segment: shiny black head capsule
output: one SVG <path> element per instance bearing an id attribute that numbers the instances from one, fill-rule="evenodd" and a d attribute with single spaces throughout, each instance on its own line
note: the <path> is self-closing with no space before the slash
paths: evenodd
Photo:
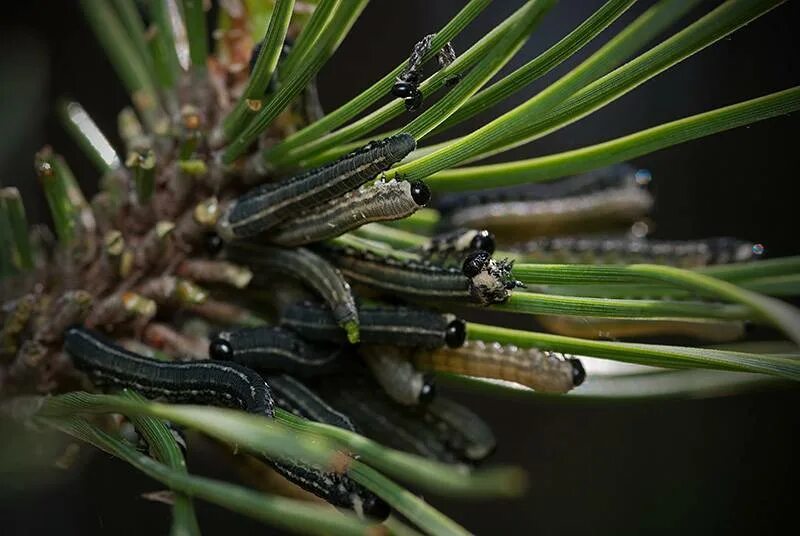
<path id="1" fill-rule="evenodd" d="M 466 325 L 464 321 L 460 319 L 456 319 L 447 324 L 445 335 L 445 342 L 448 347 L 453 348 L 457 348 L 462 347 L 466 339 Z"/>
<path id="2" fill-rule="evenodd" d="M 233 349 L 230 343 L 220 337 L 216 337 L 210 342 L 209 349 L 209 355 L 211 359 L 224 360 L 229 360 L 233 354 Z"/>
<path id="3" fill-rule="evenodd" d="M 407 111 L 412 112 L 417 110 L 421 106 L 423 99 L 423 95 L 421 91 L 415 90 L 410 97 L 405 98 L 405 106 Z"/>
<path id="4" fill-rule="evenodd" d="M 471 249 L 484 251 L 490 254 L 494 253 L 496 245 L 495 238 L 493 234 L 487 230 L 481 230 L 475 235 L 470 244 Z"/>
<path id="5" fill-rule="evenodd" d="M 252 74 L 259 55 L 263 46 L 263 40 L 258 43 L 253 47 L 249 61 L 249 70 Z"/>
<path id="6" fill-rule="evenodd" d="M 407 98 L 413 95 L 417 90 L 416 85 L 412 83 L 403 81 L 396 81 L 392 89 L 392 93 L 395 97 L 402 98 Z"/>
<path id="7" fill-rule="evenodd" d="M 429 403 L 435 398 L 436 394 L 436 388 L 435 379 L 433 375 L 425 374 L 423 377 L 423 385 L 420 391 L 418 399 L 419 403 Z"/>
<path id="8" fill-rule="evenodd" d="M 222 239 L 216 232 L 210 232 L 205 234 L 204 241 L 206 251 L 209 255 L 214 256 L 218 254 L 222 249 L 224 245 L 224 241 Z"/>
<path id="9" fill-rule="evenodd" d="M 430 201 L 431 197 L 431 191 L 424 182 L 418 180 L 411 183 L 411 194 L 412 198 L 417 205 L 422 206 L 426 205 Z"/>
<path id="10" fill-rule="evenodd" d="M 386 520 L 392 512 L 391 507 L 384 501 L 371 493 L 364 497 L 362 497 L 362 507 L 364 515 L 370 518 L 380 521 Z"/>
<path id="11" fill-rule="evenodd" d="M 462 267 L 462 272 L 466 277 L 471 278 L 477 276 L 480 272 L 484 270 L 486 265 L 491 260 L 491 254 L 483 250 L 479 250 L 468 255 L 464 261 Z"/>
<path id="12" fill-rule="evenodd" d="M 577 387 L 583 383 L 586 377 L 586 373 L 584 368 L 580 360 L 574 358 L 569 360 L 572 365 L 572 376 L 573 386 Z"/>

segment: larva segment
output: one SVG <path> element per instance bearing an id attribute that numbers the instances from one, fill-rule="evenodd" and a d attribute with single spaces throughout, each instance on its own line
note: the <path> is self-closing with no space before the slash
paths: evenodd
<path id="1" fill-rule="evenodd" d="M 291 375 L 284 374 L 267 375 L 267 380 L 271 388 L 276 406 L 303 418 L 345 429 L 354 432 L 359 432 L 348 416 L 332 407 L 300 381 Z"/>
<path id="2" fill-rule="evenodd" d="M 323 298 L 330 308 L 337 322 L 345 331 L 350 342 L 357 342 L 359 338 L 359 326 L 358 312 L 350 286 L 340 271 L 319 255 L 305 248 L 288 249 L 250 244 L 236 244 L 227 248 L 228 255 L 238 263 L 248 265 L 254 274 L 253 283 L 256 286 L 269 283 L 270 278 L 277 274 L 298 280 L 313 289 Z"/>
<path id="3" fill-rule="evenodd" d="M 212 359 L 231 361 L 255 370 L 263 374 L 277 374 L 284 373 L 301 377 L 312 377 L 331 373 L 341 368 L 343 357 L 339 348 L 309 344 L 291 332 L 277 327 L 261 326 L 221 332 L 210 342 L 209 353 Z"/>
<path id="4" fill-rule="evenodd" d="M 422 103 L 423 95 L 418 87 L 421 83 L 424 75 L 423 70 L 424 57 L 430 51 L 432 42 L 437 34 L 428 34 L 414 45 L 405 69 L 398 75 L 392 88 L 392 96 L 404 99 L 407 111 L 416 111 Z M 435 54 L 440 68 L 445 68 L 457 59 L 452 43 L 448 42 Z M 455 75 L 445 81 L 445 85 L 452 86 L 460 80 L 459 76 Z"/>
<path id="5" fill-rule="evenodd" d="M 547 331 L 568 336 L 592 339 L 618 339 L 665 336 L 685 336 L 709 342 L 720 343 L 738 340 L 745 336 L 748 328 L 746 322 L 733 320 L 679 319 L 617 319 L 590 317 L 549 316 L 537 316 L 537 320 Z"/>
<path id="6" fill-rule="evenodd" d="M 359 311 L 361 343 L 366 344 L 392 345 L 433 349 L 446 345 L 453 347 L 461 346 L 466 338 L 466 328 L 464 322 L 451 315 L 445 315 L 428 310 L 406 307 L 361 307 Z M 297 303 L 285 309 L 281 319 L 281 324 L 309 340 L 342 344 L 347 342 L 343 333 L 336 324 L 329 310 L 325 307 L 310 303 Z"/>
<path id="7" fill-rule="evenodd" d="M 324 255 L 332 260 L 349 280 L 383 291 L 423 299 L 442 299 L 463 301 L 470 300 L 469 281 L 458 268 L 438 266 L 411 259 L 401 259 L 348 248 L 326 246 L 319 249 Z"/>
<path id="8" fill-rule="evenodd" d="M 457 453 L 465 461 L 476 463 L 483 461 L 493 453 L 496 447 L 496 440 L 492 431 L 486 422 L 466 407 L 444 397 L 438 396 L 425 408 L 424 419 L 436 432 L 449 449 Z"/>
<path id="9" fill-rule="evenodd" d="M 419 372 L 409 360 L 411 356 L 410 351 L 392 346 L 365 346 L 359 351 L 378 383 L 391 398 L 402 405 L 411 406 L 431 401 L 435 396 L 435 385 L 432 376 Z"/>
<path id="10" fill-rule="evenodd" d="M 95 384 L 120 388 L 130 388 L 150 398 L 163 398 L 169 401 L 199 403 L 241 408 L 251 413 L 264 415 L 269 417 L 273 416 L 273 404 L 269 387 L 258 374 L 247 368 L 234 363 L 206 362 L 167 362 L 146 358 L 122 348 L 99 333 L 80 327 L 72 327 L 65 332 L 64 348 L 76 368 L 87 374 Z"/>
<path id="11" fill-rule="evenodd" d="M 460 228 L 437 234 L 430 238 L 428 242 L 415 250 L 422 256 L 434 260 L 455 260 L 461 263 L 465 256 L 476 251 L 484 251 L 490 254 L 494 253 L 496 246 L 494 235 L 486 229 L 481 230 Z"/>
<path id="12" fill-rule="evenodd" d="M 462 348 L 456 349 L 443 348 L 432 352 L 419 352 L 414 355 L 413 363 L 420 369 L 516 382 L 541 392 L 565 393 L 582 383 L 585 378 L 585 372 L 579 361 L 556 352 L 545 351 L 534 348 L 519 348 L 513 345 L 504 345 L 479 341 L 469 341 Z"/>
<path id="13" fill-rule="evenodd" d="M 332 163 L 319 167 L 278 183 L 267 183 L 251 190 L 231 203 L 217 226 L 218 233 L 227 241 L 255 236 L 277 225 L 297 213 L 325 203 L 359 187 L 404 158 L 416 147 L 415 139 L 407 134 L 400 134 L 378 141 L 374 141 Z"/>
<path id="14" fill-rule="evenodd" d="M 390 510 L 389 506 L 377 496 L 345 475 L 322 470 L 308 465 L 282 461 L 271 464 L 277 471 L 301 487 L 337 506 L 354 510 L 360 515 L 382 520 L 389 516 Z M 299 381 L 289 375 L 279 374 L 267 377 L 275 398 L 275 402 L 278 407 L 304 418 L 353 431 L 357 431 L 348 417 L 328 404 Z"/>
<path id="15" fill-rule="evenodd" d="M 353 371 L 352 374 L 333 376 L 320 383 L 315 388 L 332 406 L 346 413 L 363 434 L 389 447 L 418 454 L 425 457 L 448 463 L 453 463 L 461 461 L 460 455 L 450 450 L 441 433 L 420 417 L 424 412 L 426 406 L 406 407 L 394 401 L 363 371 Z"/>
<path id="16" fill-rule="evenodd" d="M 296 246 L 320 241 L 337 236 L 368 223 L 373 222 L 402 219 L 409 216 L 428 203 L 430 199 L 430 191 L 422 181 L 411 182 L 391 180 L 387 182 L 382 180 L 372 185 L 366 185 L 313 209 L 306 211 L 286 221 L 269 233 L 268 240 L 273 243 L 285 246 Z"/>
<path id="17" fill-rule="evenodd" d="M 587 229 L 599 224 L 610 225 L 635 221 L 648 213 L 653 203 L 652 195 L 642 187 L 635 174 L 627 166 L 623 168 L 613 168 L 606 173 L 576 176 L 552 183 L 500 189 L 496 192 L 481 193 L 473 197 L 465 195 L 443 201 L 441 225 L 445 227 L 485 227 L 497 233 L 508 235 L 508 239 L 518 239 L 521 232 L 537 235 L 550 233 L 561 234 L 572 229 Z"/>
<path id="18" fill-rule="evenodd" d="M 648 263 L 664 264 L 684 268 L 690 268 L 755 260 L 763 254 L 764 248 L 759 244 L 727 237 L 681 241 L 653 240 L 629 237 L 619 238 L 597 237 L 553 237 L 533 240 L 513 246 L 511 250 L 520 253 L 518 260 L 526 262 L 604 264 Z"/>

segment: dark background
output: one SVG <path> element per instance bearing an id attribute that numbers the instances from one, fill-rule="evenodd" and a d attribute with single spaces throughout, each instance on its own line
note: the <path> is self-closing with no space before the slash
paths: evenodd
<path id="1" fill-rule="evenodd" d="M 480 534 L 691 533 L 767 532 L 794 522 L 795 486 L 798 475 L 795 409 L 800 401 L 800 390 L 793 388 L 721 399 L 595 403 L 514 398 L 505 401 L 465 392 L 456 394 L 494 425 L 500 446 L 493 461 L 522 464 L 530 473 L 531 491 L 517 501 L 463 503 L 428 499 L 468 528 Z M 634 163 L 653 171 L 655 237 L 682 239 L 725 234 L 765 243 L 772 256 L 799 254 L 795 183 L 799 162 L 796 113 L 638 158 Z M 47 142 L 64 154 L 90 193 L 95 172 L 60 128 L 51 108 L 55 98 L 66 94 L 79 100 L 109 134 L 113 134 L 116 113 L 128 99 L 83 21 L 76 2 L 6 3 L 0 29 L 0 136 L 0 176 L 4 185 L 16 185 L 24 192 L 32 220 L 46 217 L 32 170 L 32 153 Z M 504 159 L 547 154 L 602 141 L 670 120 L 787 88 L 800 82 L 798 2 L 791 2 L 675 67 L 587 119 L 506 155 Z M 168 523 L 168 508 L 139 498 L 140 494 L 160 487 L 107 455 L 84 452 L 70 473 L 47 466 L 48 438 L 4 425 L 0 433 L 0 532 L 14 534 L 126 534 L 165 533 Z M 374 0 L 319 78 L 322 103 L 329 111 L 351 97 L 402 60 L 418 37 L 436 30 L 464 3 L 456 0 Z M 598 0 L 560 2 L 505 71 L 515 68 L 553 44 L 602 3 Z M 582 53 L 502 106 L 503 111 L 528 97 L 568 70 L 653 2 L 641 1 Z M 204 534 L 269 530 L 204 503 L 199 506 Z M 462 51 L 515 8 L 516 1 L 498 0 L 453 42 Z M 222 474 L 212 458 L 193 455 L 189 467 L 208 474 Z M 464 128 L 475 127 L 496 114 L 494 110 Z M 709 2 L 700 11 L 719 3 Z"/>

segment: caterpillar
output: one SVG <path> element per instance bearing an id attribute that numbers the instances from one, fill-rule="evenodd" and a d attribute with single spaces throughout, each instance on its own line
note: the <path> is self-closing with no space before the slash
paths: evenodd
<path id="1" fill-rule="evenodd" d="M 568 183 L 544 189 L 544 185 L 532 185 L 526 188 L 505 189 L 498 193 L 472 197 L 463 196 L 461 205 L 451 200 L 441 203 L 450 210 L 442 209 L 441 225 L 446 228 L 459 227 L 485 227 L 497 232 L 503 231 L 517 238 L 521 227 L 531 233 L 562 232 L 566 229 L 585 228 L 589 223 L 606 222 L 610 223 L 634 221 L 647 213 L 653 204 L 652 195 L 641 187 L 633 174 L 610 173 L 601 175 L 580 176 L 559 181 Z"/>
<path id="2" fill-rule="evenodd" d="M 521 253 L 517 258 L 525 262 L 580 263 L 604 264 L 649 262 L 687 268 L 754 260 L 760 257 L 765 250 L 762 245 L 727 237 L 718 237 L 702 240 L 672 241 L 635 238 L 571 237 L 540 238 L 513 246 L 510 251 Z"/>
<path id="3" fill-rule="evenodd" d="M 466 338 L 466 323 L 452 315 L 408 307 L 361 307 L 359 311 L 360 325 L 360 341 L 365 344 L 376 344 L 406 346 L 433 349 L 446 345 L 454 348 L 463 345 Z M 342 344 L 347 342 L 342 332 L 336 324 L 329 310 L 325 307 L 306 302 L 295 304 L 286 308 L 281 318 L 281 325 L 293 330 L 306 339 L 310 340 Z"/>
<path id="4" fill-rule="evenodd" d="M 347 332 L 348 340 L 355 343 L 358 339 L 358 312 L 350 286 L 339 271 L 322 257 L 305 248 L 288 249 L 250 244 L 235 244 L 226 248 L 228 256 L 233 260 L 249 266 L 255 274 L 253 281 L 256 285 L 269 283 L 270 274 L 278 273 L 296 279 L 313 288 L 326 302 L 330 308 L 337 323 Z"/>
<path id="5" fill-rule="evenodd" d="M 269 233 L 267 239 L 272 243 L 284 246 L 295 246 L 316 242 L 337 236 L 370 222 L 401 219 L 412 214 L 429 202 L 431 193 L 423 181 L 385 181 L 381 180 L 372 185 L 365 185 L 325 204 L 303 212 L 297 216 L 287 220 Z"/>
<path id="6" fill-rule="evenodd" d="M 349 280 L 371 287 L 398 294 L 420 298 L 459 300 L 469 299 L 469 281 L 458 268 L 438 266 L 415 259 L 407 259 L 390 256 L 378 255 L 371 252 L 336 246 L 318 246 L 318 251 L 332 260 Z"/>
<path id="7" fill-rule="evenodd" d="M 511 277 L 512 261 L 496 261 L 484 251 L 473 252 L 465 259 L 460 270 L 454 267 L 442 266 L 411 258 L 401 258 L 334 246 L 324 246 L 319 250 L 334 261 L 347 278 L 358 283 L 381 290 L 422 299 L 441 299 L 461 301 L 475 301 L 483 305 L 506 302 L 512 289 L 523 285 Z"/>
<path id="8" fill-rule="evenodd" d="M 717 343 L 734 341 L 744 337 L 750 325 L 744 321 L 695 319 L 621 319 L 539 315 L 536 320 L 548 331 L 568 336 L 593 339 L 613 339 L 637 337 L 669 336 L 680 335 Z"/>
<path id="9" fill-rule="evenodd" d="M 416 143 L 412 136 L 404 133 L 375 141 L 333 162 L 277 183 L 266 183 L 253 189 L 231 202 L 217 224 L 217 231 L 224 240 L 231 241 L 257 235 L 279 224 L 294 214 L 319 205 L 357 188 L 380 173 L 387 170 L 415 149 Z"/>
<path id="10" fill-rule="evenodd" d="M 475 463 L 482 461 L 491 455 L 496 447 L 496 440 L 490 427 L 478 416 L 466 407 L 444 397 L 438 396 L 426 406 L 423 415 L 424 420 L 431 428 L 435 430 L 442 442 L 452 451 L 456 453 L 464 461 Z"/>
<path id="11" fill-rule="evenodd" d="M 273 402 L 269 388 L 264 380 L 254 371 L 234 363 L 206 362 L 166 362 L 143 357 L 119 346 L 99 333 L 82 327 L 71 327 L 65 331 L 64 348 L 76 368 L 86 373 L 93 382 L 101 386 L 109 386 L 117 388 L 131 388 L 150 398 L 163 398 L 170 401 L 202 403 L 242 409 L 250 413 L 273 417 Z"/>
<path id="12" fill-rule="evenodd" d="M 390 508 L 385 502 L 368 490 L 345 475 L 323 471 L 318 468 L 282 461 L 272 464 L 274 468 L 290 480 L 334 505 L 353 509 L 360 515 L 382 520 L 390 515 Z M 353 431 L 357 431 L 349 418 L 332 407 L 292 376 L 284 374 L 266 376 L 273 392 L 276 406 L 304 418 Z"/>
<path id="13" fill-rule="evenodd" d="M 405 69 L 398 75 L 392 88 L 392 95 L 404 99 L 407 111 L 416 111 L 423 101 L 423 93 L 418 89 L 423 77 L 423 64 L 424 56 L 430 51 L 432 42 L 437 34 L 430 34 L 422 38 L 413 48 Z M 452 43 L 448 42 L 437 52 L 437 58 L 440 68 L 446 68 L 457 58 Z M 459 81 L 460 77 L 456 75 L 447 79 L 444 85 L 451 86 Z"/>
<path id="14" fill-rule="evenodd" d="M 360 352 L 377 382 L 392 399 L 403 405 L 410 406 L 430 402 L 435 396 L 435 384 L 432 375 L 420 373 L 409 360 L 410 356 L 409 350 L 405 350 L 392 346 L 363 346 Z"/>
<path id="15" fill-rule="evenodd" d="M 515 346 L 481 341 L 469 341 L 461 349 L 441 349 L 431 352 L 416 352 L 413 361 L 417 368 L 430 371 L 451 373 L 516 382 L 541 392 L 564 393 L 582 384 L 585 378 L 585 371 L 579 360 L 567 357 L 559 353 L 530 348 L 519 348 Z"/>
<path id="16" fill-rule="evenodd" d="M 441 432 L 420 419 L 420 412 L 426 412 L 426 405 L 407 407 L 394 401 L 363 371 L 356 370 L 346 375 L 335 375 L 320 382 L 314 387 L 329 404 L 348 415 L 363 434 L 389 447 L 418 454 L 425 457 L 448 463 L 455 463 L 461 461 L 460 454 L 450 449 L 447 440 L 443 440 Z"/>
<path id="17" fill-rule="evenodd" d="M 267 380 L 272 390 L 275 406 L 301 417 L 318 422 L 335 426 L 354 432 L 359 432 L 348 416 L 333 408 L 301 382 L 291 375 L 284 374 L 267 375 Z"/>
<path id="18" fill-rule="evenodd" d="M 259 374 L 236 363 L 204 362 L 185 362 L 177 363 L 158 361 L 140 356 L 118 346 L 98 333 L 78 326 L 66 330 L 64 347 L 76 367 L 86 373 L 96 384 L 124 388 L 131 388 L 146 396 L 164 398 L 170 401 L 202 403 L 240 408 L 250 413 L 264 415 L 270 418 L 274 416 L 273 401 L 269 387 Z M 371 517 L 384 518 L 389 514 L 388 506 L 373 494 L 343 475 L 324 472 L 312 466 L 285 461 L 269 461 L 277 471 L 293 482 L 333 504 L 355 509 Z"/>
<path id="19" fill-rule="evenodd" d="M 310 377 L 332 373 L 341 367 L 343 357 L 339 348 L 309 344 L 291 332 L 277 327 L 262 326 L 251 328 L 245 328 L 222 332 L 212 339 L 209 345 L 209 354 L 212 359 L 228 361 L 251 368 L 263 374 L 285 373 L 302 377 Z"/>
<path id="20" fill-rule="evenodd" d="M 440 259 L 457 258 L 476 251 L 484 251 L 490 254 L 494 253 L 496 246 L 495 236 L 489 231 L 484 229 L 480 230 L 459 228 L 432 236 L 427 243 L 413 250 L 419 253 L 423 258 Z"/>
<path id="21" fill-rule="evenodd" d="M 589 194 L 613 188 L 618 188 L 632 182 L 642 185 L 648 183 L 649 179 L 641 180 L 641 171 L 630 165 L 624 163 L 614 165 L 548 182 L 535 183 L 506 187 L 490 188 L 481 190 L 449 193 L 437 197 L 434 207 L 444 215 L 463 209 L 475 206 L 516 201 L 544 201 Z"/>

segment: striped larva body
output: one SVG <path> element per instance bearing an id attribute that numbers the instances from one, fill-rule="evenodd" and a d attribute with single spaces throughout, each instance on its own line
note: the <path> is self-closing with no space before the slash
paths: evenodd
<path id="1" fill-rule="evenodd" d="M 511 250 L 520 253 L 518 259 L 527 262 L 614 264 L 639 263 L 655 263 L 687 268 L 747 261 L 756 259 L 763 254 L 764 249 L 762 245 L 726 237 L 713 238 L 704 240 L 670 241 L 635 238 L 569 237 L 555 237 L 534 240 L 514 246 Z"/>
<path id="2" fill-rule="evenodd" d="M 738 340 L 745 336 L 747 329 L 747 322 L 732 320 L 691 319 L 618 319 L 591 317 L 552 316 L 541 315 L 536 319 L 547 331 L 568 336 L 592 339 L 618 339 L 665 336 L 683 336 L 710 342 L 720 343 Z"/>
<path id="3" fill-rule="evenodd" d="M 175 402 L 203 403 L 243 409 L 251 413 L 273 416 L 273 404 L 269 388 L 262 378 L 252 370 L 234 363 L 208 362 L 165 362 L 146 358 L 124 349 L 97 333 L 81 327 L 72 327 L 65 332 L 64 347 L 76 368 L 84 372 L 97 384 L 118 388 L 131 388 L 145 396 L 162 398 Z"/>
<path id="4" fill-rule="evenodd" d="M 227 241 L 250 237 L 261 233 L 279 224 L 294 214 L 324 203 L 359 187 L 404 158 L 416 147 L 415 139 L 407 134 L 399 134 L 382 140 L 372 142 L 332 163 L 308 171 L 302 174 L 277 183 L 268 183 L 255 188 L 232 202 L 217 225 L 217 232 Z"/>
<path id="5" fill-rule="evenodd" d="M 412 259 L 404 259 L 379 255 L 369 252 L 352 249 L 326 246 L 322 251 L 332 260 L 349 280 L 384 291 L 424 299 L 470 300 L 469 281 L 456 267 L 444 267 Z"/>
<path id="6" fill-rule="evenodd" d="M 420 369 L 516 382 L 541 392 L 564 393 L 581 384 L 585 378 L 585 372 L 578 359 L 568 358 L 559 353 L 530 348 L 519 348 L 515 346 L 481 341 L 469 341 L 462 348 L 456 349 L 443 348 L 432 352 L 418 352 L 414 357 L 414 363 Z"/>
<path id="7" fill-rule="evenodd" d="M 381 180 L 371 185 L 366 185 L 339 198 L 333 199 L 325 204 L 303 212 L 296 217 L 289 219 L 268 233 L 268 240 L 273 243 L 285 246 L 295 246 L 316 242 L 337 236 L 370 222 L 402 219 L 414 213 L 420 208 L 426 205 L 430 199 L 430 191 L 422 181 L 385 181 Z"/>
<path id="8" fill-rule="evenodd" d="M 433 349 L 443 346 L 458 347 L 462 345 L 466 337 L 466 327 L 464 322 L 451 315 L 445 315 L 431 311 L 407 307 L 361 307 L 359 311 L 360 325 L 360 341 L 364 344 L 392 345 Z M 347 342 L 343 333 L 336 324 L 329 310 L 325 307 L 309 303 L 298 303 L 286 308 L 281 318 L 281 324 L 309 340 L 342 344 Z"/>
<path id="9" fill-rule="evenodd" d="M 492 254 L 496 248 L 495 239 L 492 233 L 485 229 L 481 230 L 459 228 L 453 230 L 437 234 L 430 238 L 428 242 L 416 250 L 421 256 L 436 258 L 461 257 L 479 250 Z"/>
<path id="10" fill-rule="evenodd" d="M 314 421 L 339 427 L 350 431 L 357 432 L 356 428 L 348 417 L 328 404 L 301 382 L 291 375 L 284 374 L 266 376 L 271 388 L 275 405 L 298 416 Z"/>
<path id="11" fill-rule="evenodd" d="M 360 350 L 361 355 L 367 364 L 377 382 L 392 399 L 405 406 L 412 406 L 431 401 L 435 395 L 435 386 L 432 376 L 419 372 L 409 360 L 411 356 L 410 351 L 392 346 L 363 346 Z"/>
<path id="12" fill-rule="evenodd" d="M 468 255 L 460 269 L 411 258 L 401 258 L 378 255 L 372 252 L 326 246 L 322 251 L 335 263 L 348 279 L 370 287 L 419 299 L 434 300 L 473 301 L 485 305 L 507 301 L 512 289 L 522 285 L 511 277 L 512 262 L 495 260 L 483 250 Z"/>
<path id="13" fill-rule="evenodd" d="M 496 440 L 490 427 L 478 416 L 467 408 L 453 401 L 438 395 L 425 409 L 423 417 L 426 423 L 437 431 L 441 439 L 452 451 L 457 452 L 464 461 L 475 463 L 482 461 L 492 454 L 496 447 Z"/>
<path id="14" fill-rule="evenodd" d="M 311 251 L 304 248 L 287 249 L 249 244 L 236 245 L 226 248 L 230 257 L 240 263 L 248 265 L 254 272 L 253 282 L 257 285 L 276 273 L 299 280 L 316 291 L 325 301 L 331 309 L 338 324 L 344 328 L 348 335 L 348 339 L 352 341 L 357 340 L 358 328 L 358 312 L 350 286 L 345 280 L 340 271 L 323 258 Z"/>
<path id="15" fill-rule="evenodd" d="M 337 506 L 355 510 L 359 514 L 378 519 L 385 519 L 391 512 L 387 504 L 368 490 L 345 475 L 325 471 L 305 465 L 282 461 L 273 464 L 276 470 L 298 485 Z M 267 377 L 273 392 L 276 406 L 304 418 L 356 432 L 356 428 L 348 417 L 331 406 L 300 382 L 288 375 L 280 374 Z"/>
<path id="16" fill-rule="evenodd" d="M 353 422 L 363 434 L 389 447 L 418 454 L 425 457 L 448 463 L 460 462 L 460 455 L 451 451 L 441 437 L 440 433 L 419 417 L 420 413 L 425 411 L 426 406 L 407 407 L 393 401 L 364 371 L 346 375 L 337 375 L 320 383 L 316 388 L 327 402 L 348 415 Z"/>
<path id="17" fill-rule="evenodd" d="M 301 377 L 310 377 L 332 373 L 341 367 L 342 359 L 341 351 L 337 348 L 312 345 L 299 338 L 293 333 L 278 327 L 260 326 L 219 333 L 209 344 L 209 353 L 212 359 L 231 361 L 265 374 L 276 374 L 285 373 Z"/>
<path id="18" fill-rule="evenodd" d="M 575 228 L 586 228 L 588 224 L 603 222 L 631 222 L 647 214 L 653 203 L 652 195 L 640 185 L 631 173 L 603 176 L 603 180 L 587 181 L 580 176 L 558 181 L 570 183 L 559 188 L 538 188 L 546 185 L 533 185 L 524 189 L 504 189 L 494 196 L 490 194 L 474 199 L 467 196 L 463 205 L 459 206 L 451 201 L 443 206 L 453 206 L 452 210 L 443 210 L 442 225 L 449 227 L 487 227 L 495 232 L 518 235 L 521 229 L 525 229 L 526 233 L 541 234 Z"/>
<path id="19" fill-rule="evenodd" d="M 641 184 L 648 182 L 637 179 L 637 169 L 627 164 L 618 164 L 585 173 L 547 182 L 526 184 L 508 187 L 491 188 L 474 191 L 458 192 L 445 194 L 437 198 L 435 208 L 445 215 L 470 207 L 514 201 L 539 201 L 552 200 L 589 194 L 626 185 L 632 181 Z"/>

